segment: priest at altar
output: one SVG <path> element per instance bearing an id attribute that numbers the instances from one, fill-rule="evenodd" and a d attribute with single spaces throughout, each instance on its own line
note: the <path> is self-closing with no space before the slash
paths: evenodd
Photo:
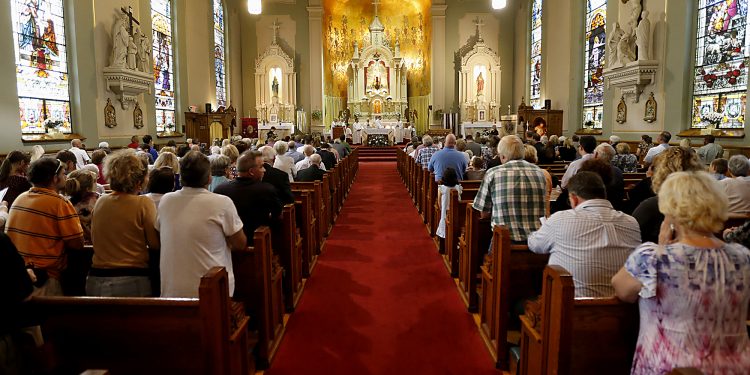
<path id="1" fill-rule="evenodd" d="M 353 129 L 352 138 L 353 144 L 361 144 L 362 142 L 362 131 L 364 127 L 361 122 L 360 123 L 357 119 L 353 125 Z"/>

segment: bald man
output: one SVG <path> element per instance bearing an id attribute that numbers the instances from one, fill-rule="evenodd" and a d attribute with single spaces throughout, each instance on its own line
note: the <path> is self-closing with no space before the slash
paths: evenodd
<path id="1" fill-rule="evenodd" d="M 262 153 L 257 151 L 247 151 L 238 158 L 236 166 L 238 174 L 238 179 L 222 184 L 215 189 L 214 193 L 227 196 L 232 200 L 242 221 L 245 235 L 249 238 L 253 238 L 253 231 L 263 225 L 273 227 L 279 222 L 283 205 L 274 186 L 262 181 L 265 171 Z"/>
<path id="2" fill-rule="evenodd" d="M 89 164 L 91 160 L 88 154 L 83 148 L 82 141 L 79 139 L 73 139 L 71 142 L 71 148 L 69 149 L 76 157 L 76 169 L 82 169 L 88 162 Z"/>
<path id="3" fill-rule="evenodd" d="M 456 138 L 454 134 L 448 134 L 445 139 L 444 144 L 444 148 L 432 155 L 428 164 L 428 170 L 435 173 L 435 180 L 439 182 L 442 180 L 442 175 L 446 168 L 452 168 L 457 171 L 459 180 L 462 180 L 468 164 L 463 152 L 460 152 L 455 149 L 456 143 Z"/>

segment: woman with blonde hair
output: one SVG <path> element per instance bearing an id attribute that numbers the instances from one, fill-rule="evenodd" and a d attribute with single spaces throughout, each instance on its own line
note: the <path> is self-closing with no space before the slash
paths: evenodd
<path id="1" fill-rule="evenodd" d="M 97 186 L 96 182 L 98 174 L 87 169 L 80 169 L 69 173 L 63 189 L 66 198 L 68 198 L 75 208 L 84 232 L 84 241 L 91 244 L 91 223 L 93 210 L 99 195 L 96 191 Z"/>
<path id="2" fill-rule="evenodd" d="M 98 199 L 94 208 L 91 232 L 94 251 L 92 266 L 86 284 L 86 294 L 94 296 L 145 297 L 152 296 L 151 285 L 149 278 L 149 249 L 156 249 L 160 248 L 159 235 L 155 228 L 156 214 L 155 204 L 149 197 L 139 194 L 146 184 L 148 169 L 132 151 L 117 151 L 105 158 L 105 172 L 113 192 Z"/>
<path id="3" fill-rule="evenodd" d="M 750 250 L 740 244 L 723 242 L 713 234 L 720 232 L 728 216 L 728 200 L 715 179 L 705 172 L 673 172 L 661 182 L 658 192 L 658 209 L 664 216 L 657 243 L 647 242 L 637 248 L 628 258 L 624 267 L 611 279 L 616 294 L 622 301 L 639 303 L 640 317 L 640 330 L 631 374 L 664 374 L 676 367 L 693 367 L 705 374 L 745 374 L 750 368 L 750 341 L 745 325 L 750 298 Z"/>
<path id="4" fill-rule="evenodd" d="M 168 152 L 163 152 L 159 156 L 154 163 L 153 168 L 156 169 L 164 167 L 168 167 L 172 169 L 172 170 L 175 175 L 175 190 L 180 190 L 181 186 L 179 180 L 180 173 L 179 162 L 179 158 L 174 153 Z"/>
<path id="5" fill-rule="evenodd" d="M 658 155 L 654 160 L 651 180 L 653 192 L 658 195 L 644 200 L 635 208 L 632 215 L 638 221 L 640 228 L 643 242 L 650 241 L 655 242 L 658 238 L 660 227 L 664 219 L 658 208 L 658 196 L 661 185 L 671 173 L 683 171 L 703 171 L 704 167 L 698 158 L 697 154 L 691 150 L 680 147 L 671 147 Z"/>
<path id="6" fill-rule="evenodd" d="M 274 143 L 273 148 L 276 152 L 276 156 L 274 162 L 273 167 L 283 171 L 287 173 L 289 177 L 289 182 L 294 182 L 294 178 L 296 177 L 295 160 L 290 156 L 286 155 L 289 146 L 287 142 L 282 141 L 278 141 Z"/>
<path id="7" fill-rule="evenodd" d="M 239 151 L 236 146 L 230 144 L 225 146 L 221 150 L 221 154 L 229 158 L 230 160 L 230 173 L 228 178 L 233 180 L 237 178 L 238 174 L 237 173 L 236 162 L 240 155 Z"/>
<path id="8" fill-rule="evenodd" d="M 562 145 L 558 147 L 557 153 L 561 160 L 570 162 L 576 159 L 577 150 L 573 144 L 572 138 L 566 137 Z"/>

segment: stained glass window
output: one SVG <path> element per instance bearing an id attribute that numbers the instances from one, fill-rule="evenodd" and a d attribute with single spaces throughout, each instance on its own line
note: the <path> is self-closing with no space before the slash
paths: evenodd
<path id="1" fill-rule="evenodd" d="M 153 39 L 153 51 L 155 94 L 156 132 L 175 131 L 175 106 L 173 44 L 172 35 L 172 0 L 151 0 L 151 8 Z"/>
<path id="2" fill-rule="evenodd" d="M 746 105 L 748 50 L 747 20 L 748 14 L 748 0 L 698 0 L 697 37 L 695 61 L 692 116 L 692 128 L 704 128 L 712 124 L 718 128 L 744 128 Z"/>
<path id="3" fill-rule="evenodd" d="M 54 127 L 66 134 L 71 132 L 70 102 L 67 60 L 66 39 L 63 6 L 63 0 L 11 0 L 15 57 L 21 129 L 24 134 L 46 133 L 47 127 Z"/>
<path id="4" fill-rule="evenodd" d="M 605 50 L 606 45 L 605 41 L 606 37 L 605 33 L 606 25 L 606 8 L 607 0 L 587 0 L 585 34 L 585 40 L 584 81 L 583 104 L 584 124 L 588 124 L 595 128 L 602 128 L 604 83 L 603 76 L 603 70 L 605 66 Z"/>
<path id="5" fill-rule="evenodd" d="M 222 0 L 213 0 L 214 48 L 215 77 L 216 87 L 216 96 L 217 106 L 226 106 L 227 97 L 225 55 L 226 53 L 225 44 L 225 14 Z"/>
<path id="6" fill-rule="evenodd" d="M 531 23 L 531 37 L 530 60 L 530 84 L 529 105 L 537 108 L 541 108 L 540 87 L 541 80 L 542 48 L 542 14 L 543 0 L 532 0 Z"/>

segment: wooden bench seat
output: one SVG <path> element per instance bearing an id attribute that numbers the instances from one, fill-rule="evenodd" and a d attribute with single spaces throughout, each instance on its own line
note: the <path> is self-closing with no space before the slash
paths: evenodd
<path id="1" fill-rule="evenodd" d="M 537 323 L 527 316 L 521 316 L 522 328 L 520 355 L 517 373 L 525 375 L 556 374 L 594 374 L 599 373 L 616 374 L 629 374 L 639 331 L 639 318 L 637 304 L 623 303 L 614 297 L 600 298 L 576 298 L 572 276 L 564 268 L 557 266 L 547 266 L 544 271 L 541 304 L 541 315 Z"/>
<path id="2" fill-rule="evenodd" d="M 465 226 L 466 211 L 466 207 L 472 205 L 478 190 L 474 189 L 463 189 L 460 201 L 458 196 L 458 192 L 453 189 L 450 193 L 448 207 L 446 212 L 445 229 L 445 241 L 444 243 L 445 253 L 443 257 L 445 264 L 452 278 L 458 277 L 459 271 L 459 238 Z"/>
<path id="3" fill-rule="evenodd" d="M 515 319 L 515 304 L 519 304 L 526 299 L 533 298 L 541 294 L 541 283 L 544 269 L 548 262 L 550 256 L 536 254 L 530 251 L 526 245 L 512 244 L 508 228 L 504 226 L 493 226 L 493 250 L 490 256 L 485 257 L 485 263 L 481 266 L 482 274 L 481 296 L 479 303 L 480 333 L 486 344 L 498 368 L 508 369 L 510 345 L 507 341 L 507 334 L 511 328 L 510 322 Z"/>
<path id="4" fill-rule="evenodd" d="M 312 213 L 316 221 L 315 234 L 317 237 L 315 252 L 316 255 L 321 253 L 324 243 L 324 238 L 327 232 L 326 205 L 324 199 L 322 186 L 323 186 L 321 181 L 317 181 L 313 182 L 292 182 L 292 192 L 303 190 L 310 192 L 311 205 Z"/>
<path id="5" fill-rule="evenodd" d="M 241 307 L 233 306 L 228 293 L 228 276 L 224 268 L 214 267 L 200 281 L 199 298 L 122 298 L 100 297 L 33 297 L 28 305 L 39 319 L 45 340 L 44 351 L 50 353 L 48 362 L 43 365 L 51 372 L 77 374 L 91 368 L 107 368 L 111 374 L 246 374 L 254 372 L 247 331 L 248 319 Z"/>
<path id="6" fill-rule="evenodd" d="M 284 269 L 283 282 L 284 304 L 287 312 L 293 312 L 302 294 L 303 289 L 302 274 L 302 241 L 297 224 L 296 210 L 294 204 L 288 204 L 283 207 L 281 226 L 272 231 L 272 241 L 274 253 L 278 254 L 281 265 Z"/>
<path id="7" fill-rule="evenodd" d="M 481 261 L 483 254 L 487 253 L 489 246 L 492 234 L 490 227 L 490 219 L 481 219 L 481 213 L 473 208 L 471 204 L 467 204 L 465 211 L 465 220 L 464 229 L 459 237 L 459 274 L 458 285 L 459 293 L 469 312 L 476 312 L 478 307 L 478 297 L 477 290 Z"/>

